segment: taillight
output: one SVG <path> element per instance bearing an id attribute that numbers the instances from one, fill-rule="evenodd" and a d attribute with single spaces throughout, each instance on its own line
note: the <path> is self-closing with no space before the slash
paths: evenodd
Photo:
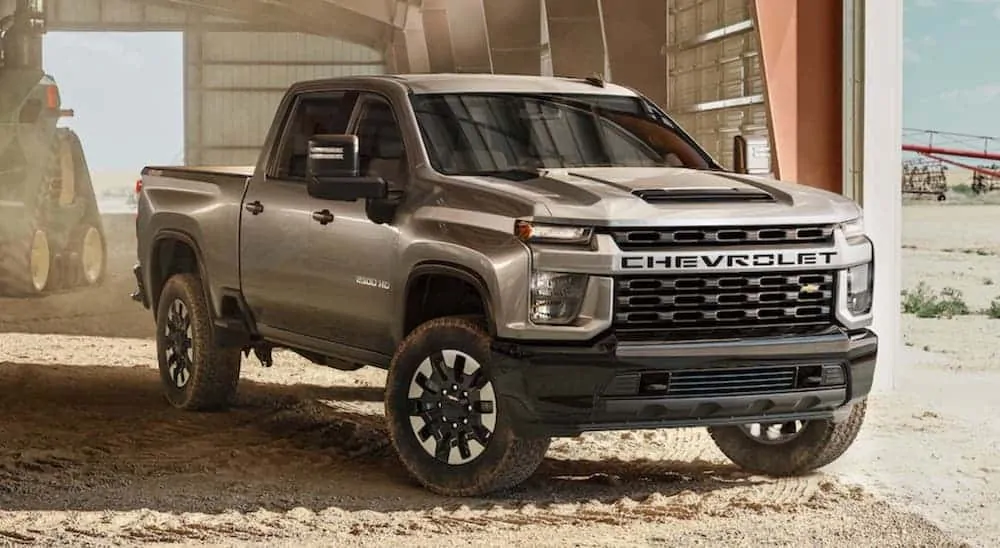
<path id="1" fill-rule="evenodd" d="M 142 187 L 142 180 L 141 178 L 136 181 L 135 186 L 135 193 L 137 194 L 141 193 Z"/>
<path id="2" fill-rule="evenodd" d="M 46 101 L 48 109 L 58 109 L 60 105 L 60 100 L 58 87 L 54 85 L 50 85 L 46 87 Z"/>

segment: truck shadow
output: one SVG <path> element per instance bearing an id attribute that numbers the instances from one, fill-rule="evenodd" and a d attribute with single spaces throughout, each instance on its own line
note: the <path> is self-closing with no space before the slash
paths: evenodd
<path id="1" fill-rule="evenodd" d="M 365 387 L 260 384 L 244 380 L 235 407 L 225 413 L 186 413 L 169 408 L 161 396 L 157 371 L 144 367 L 126 368 L 41 365 L 0 363 L 0 505 L 5 511 L 127 511 L 145 508 L 173 513 L 308 509 L 319 512 L 325 509 L 391 511 L 427 511 L 438 508 L 520 509 L 527 505 L 616 503 L 657 499 L 661 504 L 698 505 L 706 495 L 770 485 L 776 499 L 788 499 L 788 485 L 748 475 L 731 466 L 706 461 L 628 460 L 610 443 L 602 459 L 548 458 L 530 479 L 513 491 L 483 498 L 453 499 L 437 496 L 419 487 L 406 473 L 391 447 L 381 414 L 381 388 Z"/>

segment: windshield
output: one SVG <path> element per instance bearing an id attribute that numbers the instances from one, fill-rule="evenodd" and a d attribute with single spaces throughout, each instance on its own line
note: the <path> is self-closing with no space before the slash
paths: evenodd
<path id="1" fill-rule="evenodd" d="M 432 166 L 439 172 L 450 175 L 473 175 L 519 170 L 532 171 L 549 168 L 613 167 L 685 167 L 699 169 L 718 169 L 710 157 L 668 119 L 649 108 L 638 97 L 595 95 L 512 94 L 443 94 L 414 96 L 412 102 Z"/>

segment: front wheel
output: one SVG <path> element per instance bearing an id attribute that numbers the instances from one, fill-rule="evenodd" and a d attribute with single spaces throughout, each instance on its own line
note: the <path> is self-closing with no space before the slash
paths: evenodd
<path id="1" fill-rule="evenodd" d="M 529 477 L 539 466 L 549 446 L 550 438 L 523 438 L 514 433 L 510 418 L 497 394 L 490 365 L 490 339 L 480 326 L 470 320 L 455 318 L 441 318 L 424 323 L 405 339 L 396 353 L 388 375 L 385 399 L 385 408 L 391 439 L 400 458 L 411 474 L 430 491 L 449 496 L 477 496 L 514 487 Z"/>
<path id="2" fill-rule="evenodd" d="M 220 347 L 215 344 L 211 320 L 204 292 L 199 278 L 192 274 L 175 274 L 165 282 L 158 304 L 156 340 L 160 374 L 166 398 L 171 405 L 180 409 L 196 411 L 218 410 L 228 407 L 236 391 L 240 372 L 241 360 L 240 349 Z"/>
<path id="3" fill-rule="evenodd" d="M 867 401 L 862 400 L 854 404 L 848 417 L 840 423 L 829 419 L 715 427 L 710 427 L 708 431 L 718 448 L 736 465 L 748 471 L 777 477 L 802 475 L 832 463 L 848 449 L 856 438 L 865 417 Z"/>

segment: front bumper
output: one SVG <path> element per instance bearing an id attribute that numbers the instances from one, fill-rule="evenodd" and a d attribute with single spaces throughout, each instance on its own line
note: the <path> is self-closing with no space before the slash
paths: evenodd
<path id="1" fill-rule="evenodd" d="M 727 425 L 827 418 L 839 419 L 850 404 L 867 397 L 872 387 L 877 352 L 877 336 L 868 329 L 849 333 L 838 328 L 823 334 L 765 339 L 667 344 L 621 344 L 582 348 L 538 346 L 499 342 L 493 346 L 493 373 L 501 404 L 520 434 L 528 436 L 573 436 L 588 431 Z"/>

